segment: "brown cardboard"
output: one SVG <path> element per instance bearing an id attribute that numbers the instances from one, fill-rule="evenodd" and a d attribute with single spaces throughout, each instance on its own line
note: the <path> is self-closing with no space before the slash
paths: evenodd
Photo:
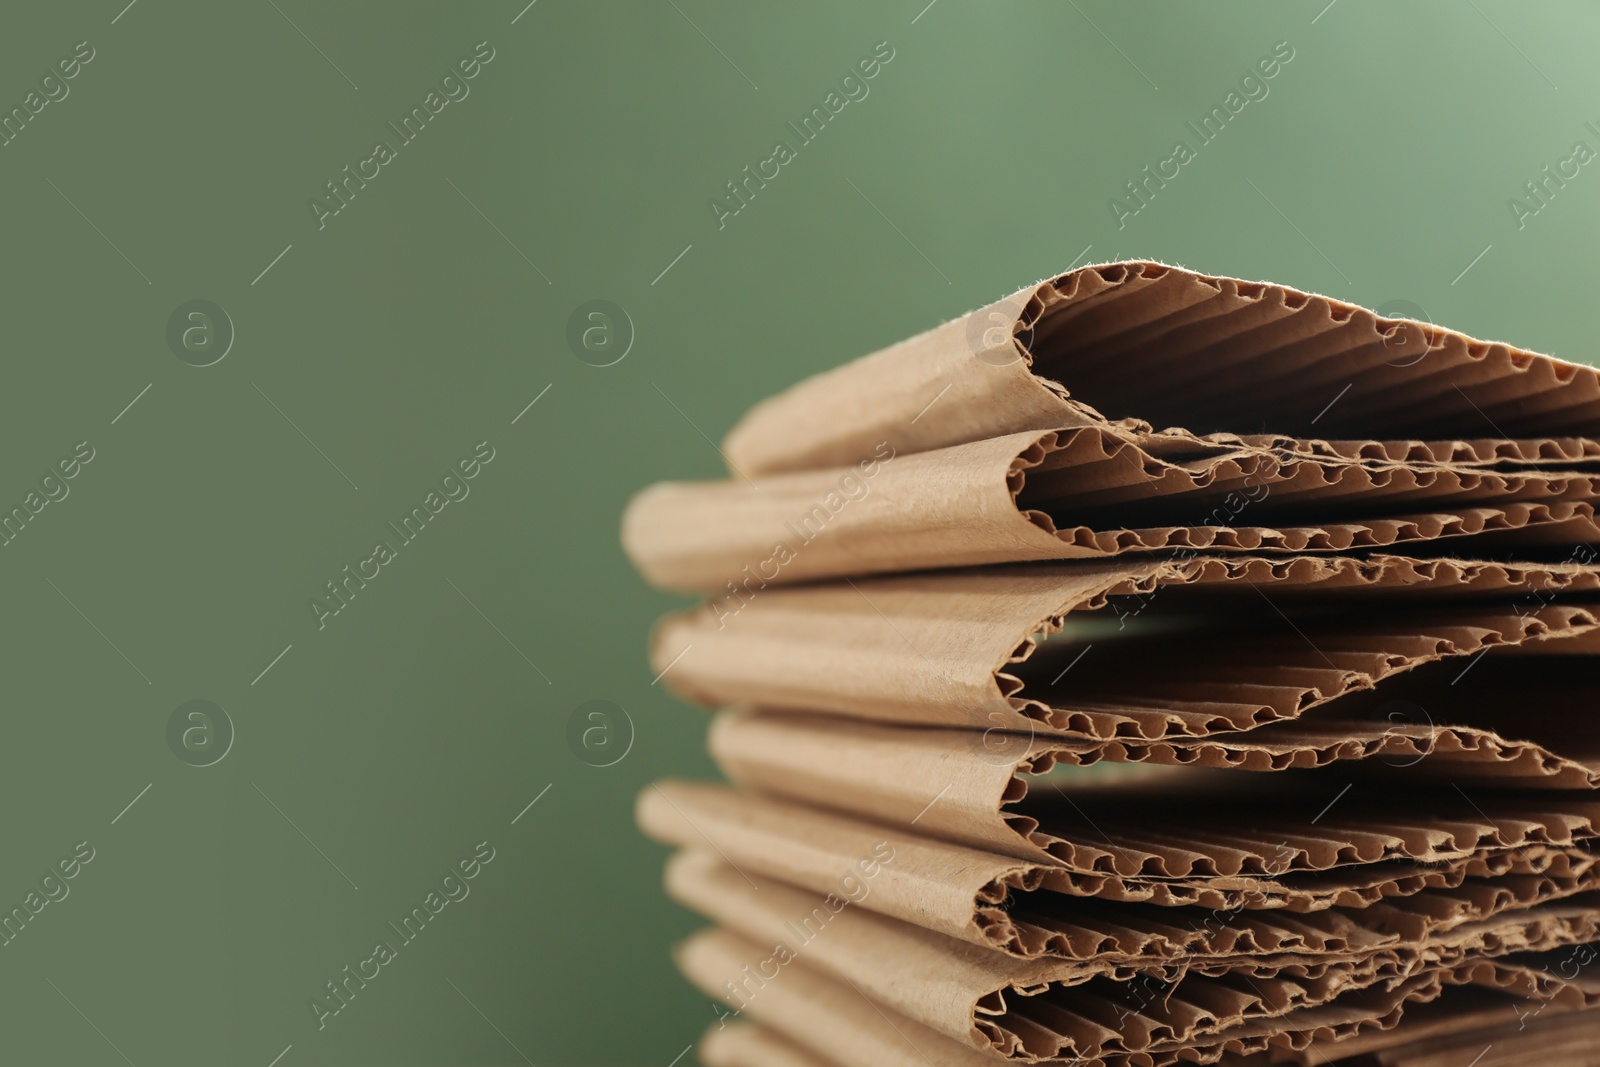
<path id="1" fill-rule="evenodd" d="M 890 825 L 911 827 L 947 840 L 1039 862 L 1073 862 L 1077 852 L 1097 853 L 1104 833 L 1125 846 L 1132 839 L 1115 813 L 1105 817 L 1098 811 L 1129 796 L 1142 805 L 1171 798 L 1176 809 L 1207 810 L 1230 791 L 1271 792 L 1276 810 L 1271 821 L 1287 822 L 1283 841 L 1328 808 L 1320 827 L 1330 840 L 1349 847 L 1346 818 L 1364 804 L 1388 804 L 1405 797 L 1427 797 L 1431 815 L 1450 809 L 1472 812 L 1462 789 L 1478 794 L 1486 787 L 1592 788 L 1600 774 L 1600 763 L 1580 763 L 1546 754 L 1535 744 L 1514 744 L 1468 727 L 1364 721 L 1290 724 L 1188 743 L 1062 742 L 1044 736 L 898 726 L 783 713 L 725 713 L 713 721 L 710 752 L 725 775 L 748 788 Z M 1339 760 L 1374 761 L 1371 773 L 1307 788 L 1301 775 L 1281 784 L 1212 770 L 1238 768 L 1227 756 L 1273 749 L 1276 742 L 1255 743 L 1256 734 L 1293 730 L 1281 751 L 1312 766 Z M 1077 827 L 1072 843 L 1055 836 L 1062 821 Z M 1144 764 L 1127 769 L 1101 760 Z M 1424 790 L 1443 791 L 1437 804 Z"/>
<path id="2" fill-rule="evenodd" d="M 1464 989 L 1418 1009 L 1442 1008 L 1424 1022 L 1437 1033 L 1424 1037 L 1424 1025 L 1413 1025 L 1411 1013 L 1393 1031 L 1373 1033 L 1369 1039 L 1359 1036 L 1352 1042 L 1317 1044 L 1297 1055 L 1293 1061 L 1314 1064 L 1337 1063 L 1351 1067 L 1519 1067 L 1535 1061 L 1543 1067 L 1594 1067 L 1600 1032 L 1600 1010 L 1574 1011 L 1527 1019 L 1517 1018 L 1528 1011 L 1521 1000 L 1484 994 L 1491 1004 L 1477 1011 L 1457 1004 L 1470 1004 L 1477 990 Z M 699 1047 L 702 1064 L 711 1067 L 850 1067 L 860 1062 L 826 1061 L 768 1027 L 746 1023 L 710 1027 Z M 1247 1057 L 1227 1057 L 1217 1062 L 1227 1067 L 1258 1067 L 1287 1060 L 1269 1053 Z M 1476 1028 L 1481 1017 L 1513 1020 Z M 1410 1041 L 1391 1048 L 1389 1042 Z M 1371 1052 L 1356 1051 L 1356 1045 Z"/>
<path id="3" fill-rule="evenodd" d="M 849 894 L 854 883 L 871 878 L 862 907 L 953 937 L 1023 957 L 1050 955 L 1074 958 L 1098 949 L 1106 929 L 1092 924 L 1083 898 L 1171 907 L 1195 906 L 1221 911 L 1316 913 L 1332 907 L 1357 908 L 1408 897 L 1428 889 L 1455 890 L 1463 912 L 1483 916 L 1518 902 L 1505 894 L 1505 875 L 1536 875 L 1521 892 L 1553 897 L 1588 887 L 1597 874 L 1581 844 L 1596 837 L 1592 811 L 1555 812 L 1548 826 L 1489 800 L 1492 816 L 1447 837 L 1402 829 L 1377 860 L 1361 863 L 1300 833 L 1280 841 L 1260 836 L 1195 865 L 1208 870 L 1181 876 L 1113 870 L 1132 853 L 1109 841 L 1103 854 L 1078 870 L 1058 862 L 1033 862 L 948 842 L 912 830 L 854 819 L 768 797 L 697 783 L 667 782 L 651 785 L 640 795 L 636 817 L 647 834 L 665 843 L 712 852 L 746 878 L 763 877 L 819 893 Z M 1172 939 L 1157 928 L 1175 920 L 1147 914 L 1150 944 L 1195 950 L 1197 942 Z M 1141 938 L 1148 925 L 1133 924 L 1118 942 L 1125 951 L 1154 951 Z M 1399 910 L 1382 913 L 1397 932 L 1404 929 Z M 1132 924 L 1133 916 L 1115 908 L 1110 922 Z M 1369 825 L 1362 837 L 1381 837 L 1381 828 Z M 1225 863 L 1239 873 L 1210 873 Z M 1263 927 L 1257 939 L 1275 940 Z"/>
<path id="4" fill-rule="evenodd" d="M 1147 741 L 1209 736 L 1296 719 L 1314 709 L 1336 717 L 1337 699 L 1428 663 L 1526 644 L 1548 653 L 1600 651 L 1600 621 L 1577 591 L 1594 589 L 1600 574 L 1594 563 L 1508 564 L 1379 556 L 1287 559 L 1206 557 L 972 570 L 760 591 L 731 614 L 727 606 L 709 605 L 662 620 L 652 637 L 651 660 L 664 685 L 697 704 L 821 712 L 900 723 L 1002 730 L 1098 741 Z M 1193 665 L 1197 684 L 1164 684 L 1167 672 L 1112 675 L 1085 685 L 1109 646 L 1077 668 L 1071 659 L 1099 634 L 1146 642 L 1152 656 L 1169 657 L 1217 645 L 1207 662 Z M 1270 641 L 1231 638 L 1245 622 L 1277 628 Z M 1330 623 L 1309 618 L 1327 606 L 1358 614 Z M 1501 597 L 1446 608 L 1445 598 L 1482 598 L 1497 591 Z M 1207 623 L 1210 611 L 1228 615 L 1229 632 Z M 1036 656 L 1044 638 L 1051 635 L 1050 654 Z"/>
<path id="5" fill-rule="evenodd" d="M 1437 923 L 1410 940 L 1394 937 L 1386 945 L 1335 953 L 1327 947 L 1256 957 L 1186 955 L 1177 966 L 1162 966 L 1138 953 L 1123 957 L 1102 954 L 1082 961 L 1022 961 L 853 907 L 832 908 L 824 897 L 765 880 L 747 882 L 736 870 L 708 855 L 683 854 L 668 865 L 668 894 L 785 961 L 792 957 L 834 981 L 849 982 L 871 1000 L 961 1042 L 1010 1057 L 1046 1059 L 1101 1052 L 1101 1047 L 1068 1049 L 1069 1033 L 1051 1026 L 1050 1018 L 1138 1014 L 1146 1031 L 1171 1030 L 1167 1043 L 1194 1042 L 1251 1020 L 1267 1019 L 1350 996 L 1363 989 L 1391 989 L 1475 959 L 1555 949 L 1600 937 L 1600 917 L 1594 893 L 1553 904 L 1530 901 L 1491 917 Z M 1199 1014 L 1178 1006 L 1205 1005 Z"/>
<path id="6" fill-rule="evenodd" d="M 1600 375 L 1594 369 L 1425 324 L 1385 319 L 1348 303 L 1267 283 L 1212 277 L 1152 262 L 1086 266 L 1025 289 L 908 340 L 803 382 L 753 408 L 723 442 L 731 467 L 757 480 L 766 473 L 848 466 L 871 454 L 882 441 L 902 455 L 1021 432 L 1091 426 L 1138 434 L 1173 426 L 1198 435 L 1229 431 L 1354 440 L 1585 437 L 1600 436 Z"/>
<path id="7" fill-rule="evenodd" d="M 1179 1062 L 1215 1063 L 1264 1052 L 1261 1063 L 1293 1059 L 1304 1061 L 1317 1048 L 1368 1052 L 1411 1041 L 1403 1017 L 1438 1003 L 1447 1010 L 1462 992 L 1469 1009 L 1457 1017 L 1464 1024 L 1483 1017 L 1483 1000 L 1473 986 L 1525 1001 L 1524 1010 L 1547 1020 L 1600 1005 L 1600 984 L 1592 973 L 1580 972 L 1570 979 L 1550 972 L 1551 955 L 1528 954 L 1472 962 L 1407 979 L 1389 990 L 1357 990 L 1323 1005 L 1292 1009 L 1277 1017 L 1236 1023 L 1213 1039 L 1182 1045 L 1160 1023 L 1123 1004 L 1087 1009 L 1084 1014 L 1057 1012 L 1049 1017 L 1080 1044 L 1097 1051 L 1072 1057 L 1082 1067 L 1162 1067 Z M 775 955 L 772 949 L 725 930 L 712 929 L 693 936 L 679 947 L 676 958 L 684 974 L 703 992 L 741 1009 L 741 1013 L 832 1062 L 850 1066 L 872 1064 L 994 1065 L 999 1057 L 939 1032 L 870 999 L 851 978 L 839 982 L 815 970 L 803 957 Z M 1166 1010 L 1200 1019 L 1213 1014 L 1205 1004 L 1172 1003 Z M 1037 1063 L 1025 1053 L 1013 1058 Z"/>
<path id="8" fill-rule="evenodd" d="M 1075 270 L 760 403 L 726 439 L 733 481 L 652 486 L 628 507 L 623 543 L 649 581 L 714 598 L 657 626 L 650 653 L 659 682 L 719 714 L 710 747 L 735 788 L 663 781 L 639 797 L 639 825 L 681 851 L 668 864 L 668 893 L 720 925 L 681 947 L 679 965 L 697 986 L 732 1006 L 703 1041 L 708 1064 L 801 1067 L 1072 1062 L 1084 1067 L 1363 1062 L 1414 1067 L 1475 1064 L 1471 1033 L 1552 1065 L 1591 1061 L 1600 987 L 1600 719 L 1592 714 L 1594 657 L 1600 656 L 1600 371 L 1284 288 L 1135 262 Z"/>
<path id="9" fill-rule="evenodd" d="M 1497 543 L 1529 544 L 1600 539 L 1592 504 L 1600 495 L 1594 460 L 1540 471 L 1519 463 L 1504 471 L 1473 464 L 1414 464 L 1298 456 L 1291 451 L 1197 442 L 1164 458 L 1112 429 L 1098 427 L 1007 435 L 922 453 L 895 455 L 886 448 L 850 467 L 719 482 L 660 484 L 640 493 L 624 514 L 623 543 L 644 577 L 665 588 L 726 594 L 752 577 L 763 586 L 885 572 L 1036 560 L 1088 558 L 1186 549 L 1223 552 L 1296 553 L 1396 547 L 1408 543 L 1494 534 Z M 1321 442 L 1323 446 L 1359 451 L 1357 444 Z M 1445 451 L 1446 445 L 1415 442 L 1417 448 Z"/>

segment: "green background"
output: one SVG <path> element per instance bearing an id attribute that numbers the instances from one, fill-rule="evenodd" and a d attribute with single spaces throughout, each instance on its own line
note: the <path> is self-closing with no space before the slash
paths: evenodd
<path id="1" fill-rule="evenodd" d="M 1600 168 L 1586 167 L 1519 229 L 1506 202 L 1600 124 L 1599 11 L 1574 5 L 1301 3 L 1249 5 L 848 4 L 389 2 L 101 0 L 8 6 L 0 46 L 0 106 L 14 107 L 79 40 L 97 55 L 0 155 L 5 210 L 5 390 L 0 396 L 0 505 L 19 505 L 55 461 L 87 439 L 97 456 L 0 556 L 6 624 L 0 911 L 18 905 L 57 859 L 87 839 L 97 856 L 0 956 L 6 1059 L 91 1065 L 568 1063 L 670 1064 L 713 1018 L 711 1005 L 673 974 L 668 946 L 696 925 L 659 891 L 662 851 L 633 830 L 631 801 L 655 777 L 708 775 L 703 716 L 653 685 L 643 646 L 650 621 L 679 602 L 644 588 L 617 547 L 618 516 L 631 492 L 657 479 L 719 475 L 716 441 L 745 407 L 778 388 L 1080 262 L 1142 256 L 1308 288 L 1575 359 L 1590 359 Z M 482 840 L 497 857 L 395 962 L 319 1032 L 307 1001 Z M 416 542 L 320 631 L 307 604 L 484 439 L 497 456 Z M 895 57 L 799 157 L 720 230 L 707 203 L 883 40 Z M 485 39 L 496 58 L 322 230 L 307 202 Z M 1283 40 L 1295 57 L 1195 160 L 1120 230 L 1107 204 Z M 224 760 L 198 769 L 168 750 L 167 718 L 190 698 L 225 707 L 238 733 Z M 226 359 L 199 369 L 168 350 L 166 319 L 191 298 L 221 304 L 237 331 Z M 569 350 L 567 318 L 592 298 L 621 305 L 638 334 L 622 362 L 599 369 Z M 636 735 L 621 762 L 597 769 L 567 740 L 570 715 L 591 699 L 626 708 Z"/>

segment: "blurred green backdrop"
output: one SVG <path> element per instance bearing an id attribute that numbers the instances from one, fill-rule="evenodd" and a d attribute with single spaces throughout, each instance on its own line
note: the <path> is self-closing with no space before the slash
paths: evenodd
<path id="1" fill-rule="evenodd" d="M 671 1064 L 713 1018 L 712 1007 L 673 974 L 668 946 L 696 924 L 660 893 L 661 852 L 632 829 L 631 799 L 652 778 L 708 774 L 703 713 L 672 702 L 644 661 L 647 625 L 677 602 L 643 588 L 617 548 L 618 515 L 630 493 L 656 479 L 719 475 L 716 441 L 745 407 L 791 381 L 913 333 L 1074 263 L 1137 256 L 1296 285 L 1564 356 L 1589 360 L 1600 183 L 1574 146 L 1600 147 L 1600 71 L 1589 54 L 1600 19 L 1593 6 L 1507 4 L 980 4 L 951 0 L 858 4 L 395 2 L 77 0 L 7 8 L 0 47 L 7 352 L 0 410 L 0 505 L 25 509 L 0 557 L 6 624 L 0 911 L 26 910 L 0 954 L 6 1060 L 84 1064 Z M 309 1002 L 346 973 L 482 841 L 495 857 L 322 1028 Z M 1125 191 L 1233 91 L 1239 112 L 1141 207 Z M 734 215 L 726 184 L 771 158 L 780 139 L 795 153 Z M 389 530 L 433 491 L 457 494 L 410 544 Z M 854 96 L 808 144 L 789 128 L 835 91 Z M 470 481 L 440 481 L 483 441 L 494 456 Z M 372 578 L 340 609 L 326 588 L 349 568 Z M 70 881 L 41 880 L 82 841 L 94 852 Z M 70 481 L 42 480 L 83 441 L 94 456 Z M 626 711 L 600 721 L 577 709 L 599 699 Z M 223 708 L 198 720 L 174 710 L 194 699 Z M 391 127 L 426 107 L 410 142 Z M 870 81 L 840 80 L 876 53 Z M 1278 50 L 1271 80 L 1243 80 Z M 325 186 L 348 179 L 341 210 Z"/>

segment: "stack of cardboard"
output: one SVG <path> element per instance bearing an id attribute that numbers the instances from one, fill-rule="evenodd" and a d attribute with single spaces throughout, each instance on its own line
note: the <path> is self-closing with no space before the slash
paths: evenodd
<path id="1" fill-rule="evenodd" d="M 1580 366 L 1279 287 L 1127 262 L 1079 269 L 797 386 L 757 406 L 727 438 L 728 482 L 652 486 L 629 506 L 623 541 L 649 581 L 708 599 L 656 628 L 651 659 L 677 694 L 716 710 L 710 749 L 732 786 L 663 781 L 641 795 L 638 818 L 649 835 L 680 848 L 667 868 L 668 893 L 716 923 L 678 951 L 688 979 L 728 1007 L 700 1050 L 715 1067 L 911 1067 L 1049 1061 L 1153 1067 L 1176 1062 L 1446 1064 L 1591 1063 L 1600 1007 L 1600 718 L 1590 710 L 1599 648 L 1600 374 Z"/>

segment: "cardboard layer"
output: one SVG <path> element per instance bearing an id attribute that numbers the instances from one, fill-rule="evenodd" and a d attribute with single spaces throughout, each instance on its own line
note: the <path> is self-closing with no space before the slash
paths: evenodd
<path id="1" fill-rule="evenodd" d="M 1211 755 L 1268 748 L 1251 740 L 1274 727 L 1202 742 L 1111 746 L 1011 733 L 899 726 L 783 713 L 725 713 L 713 721 L 710 752 L 727 778 L 748 788 L 890 825 L 911 826 L 947 840 L 1039 862 L 1078 863 L 1103 851 L 1104 834 L 1118 841 L 1129 864 L 1152 862 L 1157 854 L 1126 851 L 1140 834 L 1127 826 L 1132 811 L 1160 830 L 1159 840 L 1184 827 L 1183 844 L 1160 846 L 1161 863 L 1205 848 L 1209 837 L 1204 825 L 1187 833 L 1188 825 L 1210 811 L 1222 816 L 1269 794 L 1274 809 L 1265 822 L 1286 825 L 1262 863 L 1287 858 L 1290 850 L 1276 842 L 1304 841 L 1318 818 L 1312 839 L 1356 854 L 1373 845 L 1351 831 L 1349 818 L 1367 808 L 1410 797 L 1437 819 L 1450 810 L 1472 813 L 1464 788 L 1544 786 L 1590 788 L 1600 774 L 1595 767 L 1545 755 L 1537 746 L 1498 742 L 1456 753 L 1441 752 L 1447 738 L 1460 737 L 1468 728 L 1362 721 L 1286 725 L 1303 736 L 1290 753 L 1377 761 L 1373 774 L 1310 785 L 1298 774 L 1281 783 L 1208 770 L 1232 765 Z M 1135 758 L 1153 762 L 1132 775 L 1100 759 Z M 1504 774 L 1470 773 L 1487 764 Z M 1192 813 L 1172 823 L 1170 810 Z M 1061 765 L 1094 769 L 1057 771 Z"/>
<path id="2" fill-rule="evenodd" d="M 1020 291 L 904 342 L 809 379 L 755 406 L 730 433 L 722 446 L 731 467 L 747 476 L 854 465 L 884 445 L 903 455 L 1027 431 L 1106 426 L 1135 434 L 1172 426 L 1197 435 L 1259 432 L 1306 438 L 1397 440 L 1502 437 L 1600 437 L 1600 374 L 1595 369 L 1424 324 L 1386 319 L 1348 303 L 1266 283 L 1211 277 L 1152 262 L 1086 266 Z"/>
<path id="3" fill-rule="evenodd" d="M 676 951 L 680 969 L 698 988 L 827 1060 L 852 1067 L 869 1063 L 974 1067 L 1000 1060 L 940 1033 L 871 1000 L 852 981 L 838 982 L 816 971 L 803 956 L 776 957 L 771 949 L 727 931 L 712 929 L 691 937 Z M 1214 1063 L 1256 1053 L 1269 1053 L 1261 1062 L 1292 1058 L 1325 1041 L 1328 1047 L 1370 1051 L 1394 1045 L 1405 1015 L 1439 1002 L 1447 1011 L 1456 994 L 1465 992 L 1469 1010 L 1457 1016 L 1464 1022 L 1481 1015 L 1483 1003 L 1471 986 L 1528 1000 L 1547 1019 L 1600 1004 L 1600 982 L 1586 970 L 1569 979 L 1551 972 L 1551 957 L 1534 954 L 1478 962 L 1399 984 L 1393 991 L 1361 993 L 1325 1005 L 1293 1011 L 1280 1018 L 1241 1024 L 1214 1041 L 1180 1048 L 1116 1049 L 1075 1059 L 1083 1067 L 1160 1067 L 1179 1062 Z M 1129 1034 L 1137 1028 L 1137 1017 L 1125 1013 L 1119 1022 Z M 1074 1022 L 1088 1030 L 1096 1021 L 1081 1016 Z M 1125 1032 L 1101 1027 L 1120 1039 Z"/>
<path id="4" fill-rule="evenodd" d="M 965 1044 L 1006 1056 L 1031 1060 L 1102 1054 L 1110 1043 L 1177 1046 L 1222 1034 L 1246 1021 L 1272 1018 L 1371 990 L 1377 994 L 1477 959 L 1583 944 L 1600 935 L 1600 913 L 1594 893 L 1552 903 L 1534 898 L 1489 918 L 1437 922 L 1410 941 L 1392 936 L 1386 945 L 1339 952 L 1327 948 L 1257 957 L 1186 956 L 1177 968 L 1153 966 L 1153 961 L 1102 956 L 1082 961 L 1022 961 L 768 880 L 750 881 L 710 855 L 682 854 L 668 866 L 668 894 L 752 943 L 773 947 L 768 956 L 797 958 L 836 981 L 848 981 L 870 999 Z M 1410 901 L 1414 914 L 1449 913 L 1447 894 Z M 1226 920 L 1203 914 L 1196 916 L 1222 927 Z M 1115 1017 L 1117 1027 L 1085 1022 Z"/>
<path id="5" fill-rule="evenodd" d="M 1337 717 L 1337 699 L 1428 663 L 1528 644 L 1548 653 L 1600 652 L 1600 621 L 1578 592 L 1594 590 L 1600 571 L 1593 563 L 1511 564 L 1381 557 L 1191 558 L 973 570 L 761 591 L 732 615 L 715 604 L 670 617 L 657 624 L 650 656 L 665 685 L 700 704 L 809 711 L 912 724 L 972 727 L 1099 741 L 1151 741 L 1229 733 L 1298 718 L 1313 709 Z M 1108 670 L 1122 658 L 1154 657 L 1173 666 L 1160 672 Z M 1100 650 L 1075 664 L 1073 658 L 1095 643 Z M 1442 607 L 1445 597 L 1483 601 Z M 1416 602 L 1402 606 L 1390 597 L 1402 591 Z M 1227 631 L 1214 626 L 1217 613 L 1229 618 Z"/>
<path id="6" fill-rule="evenodd" d="M 1172 938 L 1173 915 L 1145 914 L 1153 926 L 1145 940 L 1124 909 L 1113 908 L 1106 922 L 1123 927 L 1119 936 L 1091 919 L 1101 912 L 1082 898 L 1171 908 L 1191 905 L 1227 911 L 1283 911 L 1296 914 L 1393 902 L 1430 889 L 1457 890 L 1458 911 L 1483 917 L 1520 899 L 1504 891 L 1515 883 L 1538 895 L 1558 896 L 1590 886 L 1596 869 L 1579 843 L 1593 839 L 1593 823 L 1557 817 L 1550 826 L 1508 816 L 1491 802 L 1497 823 L 1486 820 L 1450 844 L 1463 847 L 1469 837 L 1478 847 L 1443 853 L 1430 847 L 1427 835 L 1410 839 L 1416 855 L 1362 864 L 1340 853 L 1304 854 L 1294 867 L 1260 875 L 1127 875 L 1034 862 L 944 841 L 910 830 L 853 819 L 776 799 L 703 784 L 667 781 L 647 788 L 638 799 L 637 818 L 645 833 L 668 844 L 712 852 L 747 878 L 764 877 L 815 892 L 849 895 L 864 876 L 872 882 L 862 907 L 953 937 L 1022 957 L 1048 955 L 1075 958 L 1116 950 L 1159 958 L 1200 950 L 1210 943 L 1201 936 Z M 1273 918 L 1250 930 L 1248 944 L 1280 945 L 1307 932 L 1273 933 L 1294 921 Z M 1379 914 L 1396 934 L 1420 930 L 1401 908 Z M 1256 839 L 1256 866 L 1277 853 L 1278 841 Z M 1533 883 L 1493 882 L 1510 875 L 1535 876 Z"/>
<path id="7" fill-rule="evenodd" d="M 1437 1020 L 1427 1020 L 1441 1030 L 1438 1035 L 1366 1053 L 1345 1050 L 1344 1046 L 1372 1043 L 1359 1037 L 1353 1042 L 1317 1044 L 1292 1061 L 1310 1064 L 1338 1063 L 1355 1067 L 1517 1067 L 1536 1061 L 1542 1067 L 1594 1067 L 1600 1038 L 1600 1011 L 1592 1009 L 1522 1019 L 1529 1012 L 1521 1000 L 1485 994 L 1490 1003 L 1478 1011 L 1455 1007 L 1460 1000 L 1470 998 L 1477 990 L 1460 990 L 1423 1008 L 1441 1007 Z M 705 1067 L 854 1067 L 862 1061 L 841 1062 L 823 1059 L 771 1028 L 750 1023 L 709 1028 L 698 1049 Z M 1224 1067 L 1258 1067 L 1292 1060 L 1266 1053 L 1258 1056 L 1228 1057 L 1218 1061 Z M 1407 1017 L 1392 1031 L 1372 1035 L 1382 1041 L 1402 1041 L 1423 1030 Z M 1476 1028 L 1478 1017 L 1515 1020 Z"/>
<path id="8" fill-rule="evenodd" d="M 901 457 L 885 451 L 847 468 L 708 483 L 665 483 L 646 490 L 633 500 L 623 518 L 623 544 L 645 578 L 662 587 L 732 596 L 752 578 L 759 588 L 799 581 L 946 567 L 1180 550 L 1287 553 L 1384 548 L 1415 542 L 1493 534 L 1499 543 L 1542 544 L 1600 539 L 1592 505 L 1600 493 L 1592 461 L 1542 470 L 1520 463 L 1508 469 L 1449 463 L 1400 464 L 1317 457 L 1230 444 L 1191 441 L 1187 454 L 1168 447 L 1168 457 L 1109 427 L 1014 434 Z"/>
<path id="9" fill-rule="evenodd" d="M 1533 864 L 1544 865 L 1545 874 L 1504 874 L 1495 879 L 1471 879 L 1454 888 L 1438 888 L 1356 909 L 1340 908 L 1304 915 L 1273 911 L 1170 909 L 1134 904 L 1070 902 L 1055 919 L 1023 907 L 1026 917 L 1051 923 L 1066 951 L 1028 959 L 967 943 L 887 915 L 868 903 L 871 879 L 855 878 L 866 887 L 825 892 L 787 885 L 694 848 L 673 857 L 665 881 L 674 899 L 759 941 L 775 938 L 810 946 L 823 929 L 837 930 L 819 951 L 843 969 L 877 948 L 896 946 L 901 957 L 862 964 L 860 972 L 915 974 L 923 966 L 934 967 L 967 1007 L 1007 985 L 1025 990 L 1051 983 L 1074 985 L 1100 976 L 1126 980 L 1140 975 L 1176 981 L 1191 973 L 1216 977 L 1239 971 L 1258 978 L 1284 975 L 1320 980 L 1357 962 L 1376 976 L 1392 975 L 1400 965 L 1485 948 L 1493 955 L 1513 951 L 1512 927 L 1532 917 L 1569 916 L 1594 909 L 1596 884 L 1593 859 L 1534 849 Z"/>

